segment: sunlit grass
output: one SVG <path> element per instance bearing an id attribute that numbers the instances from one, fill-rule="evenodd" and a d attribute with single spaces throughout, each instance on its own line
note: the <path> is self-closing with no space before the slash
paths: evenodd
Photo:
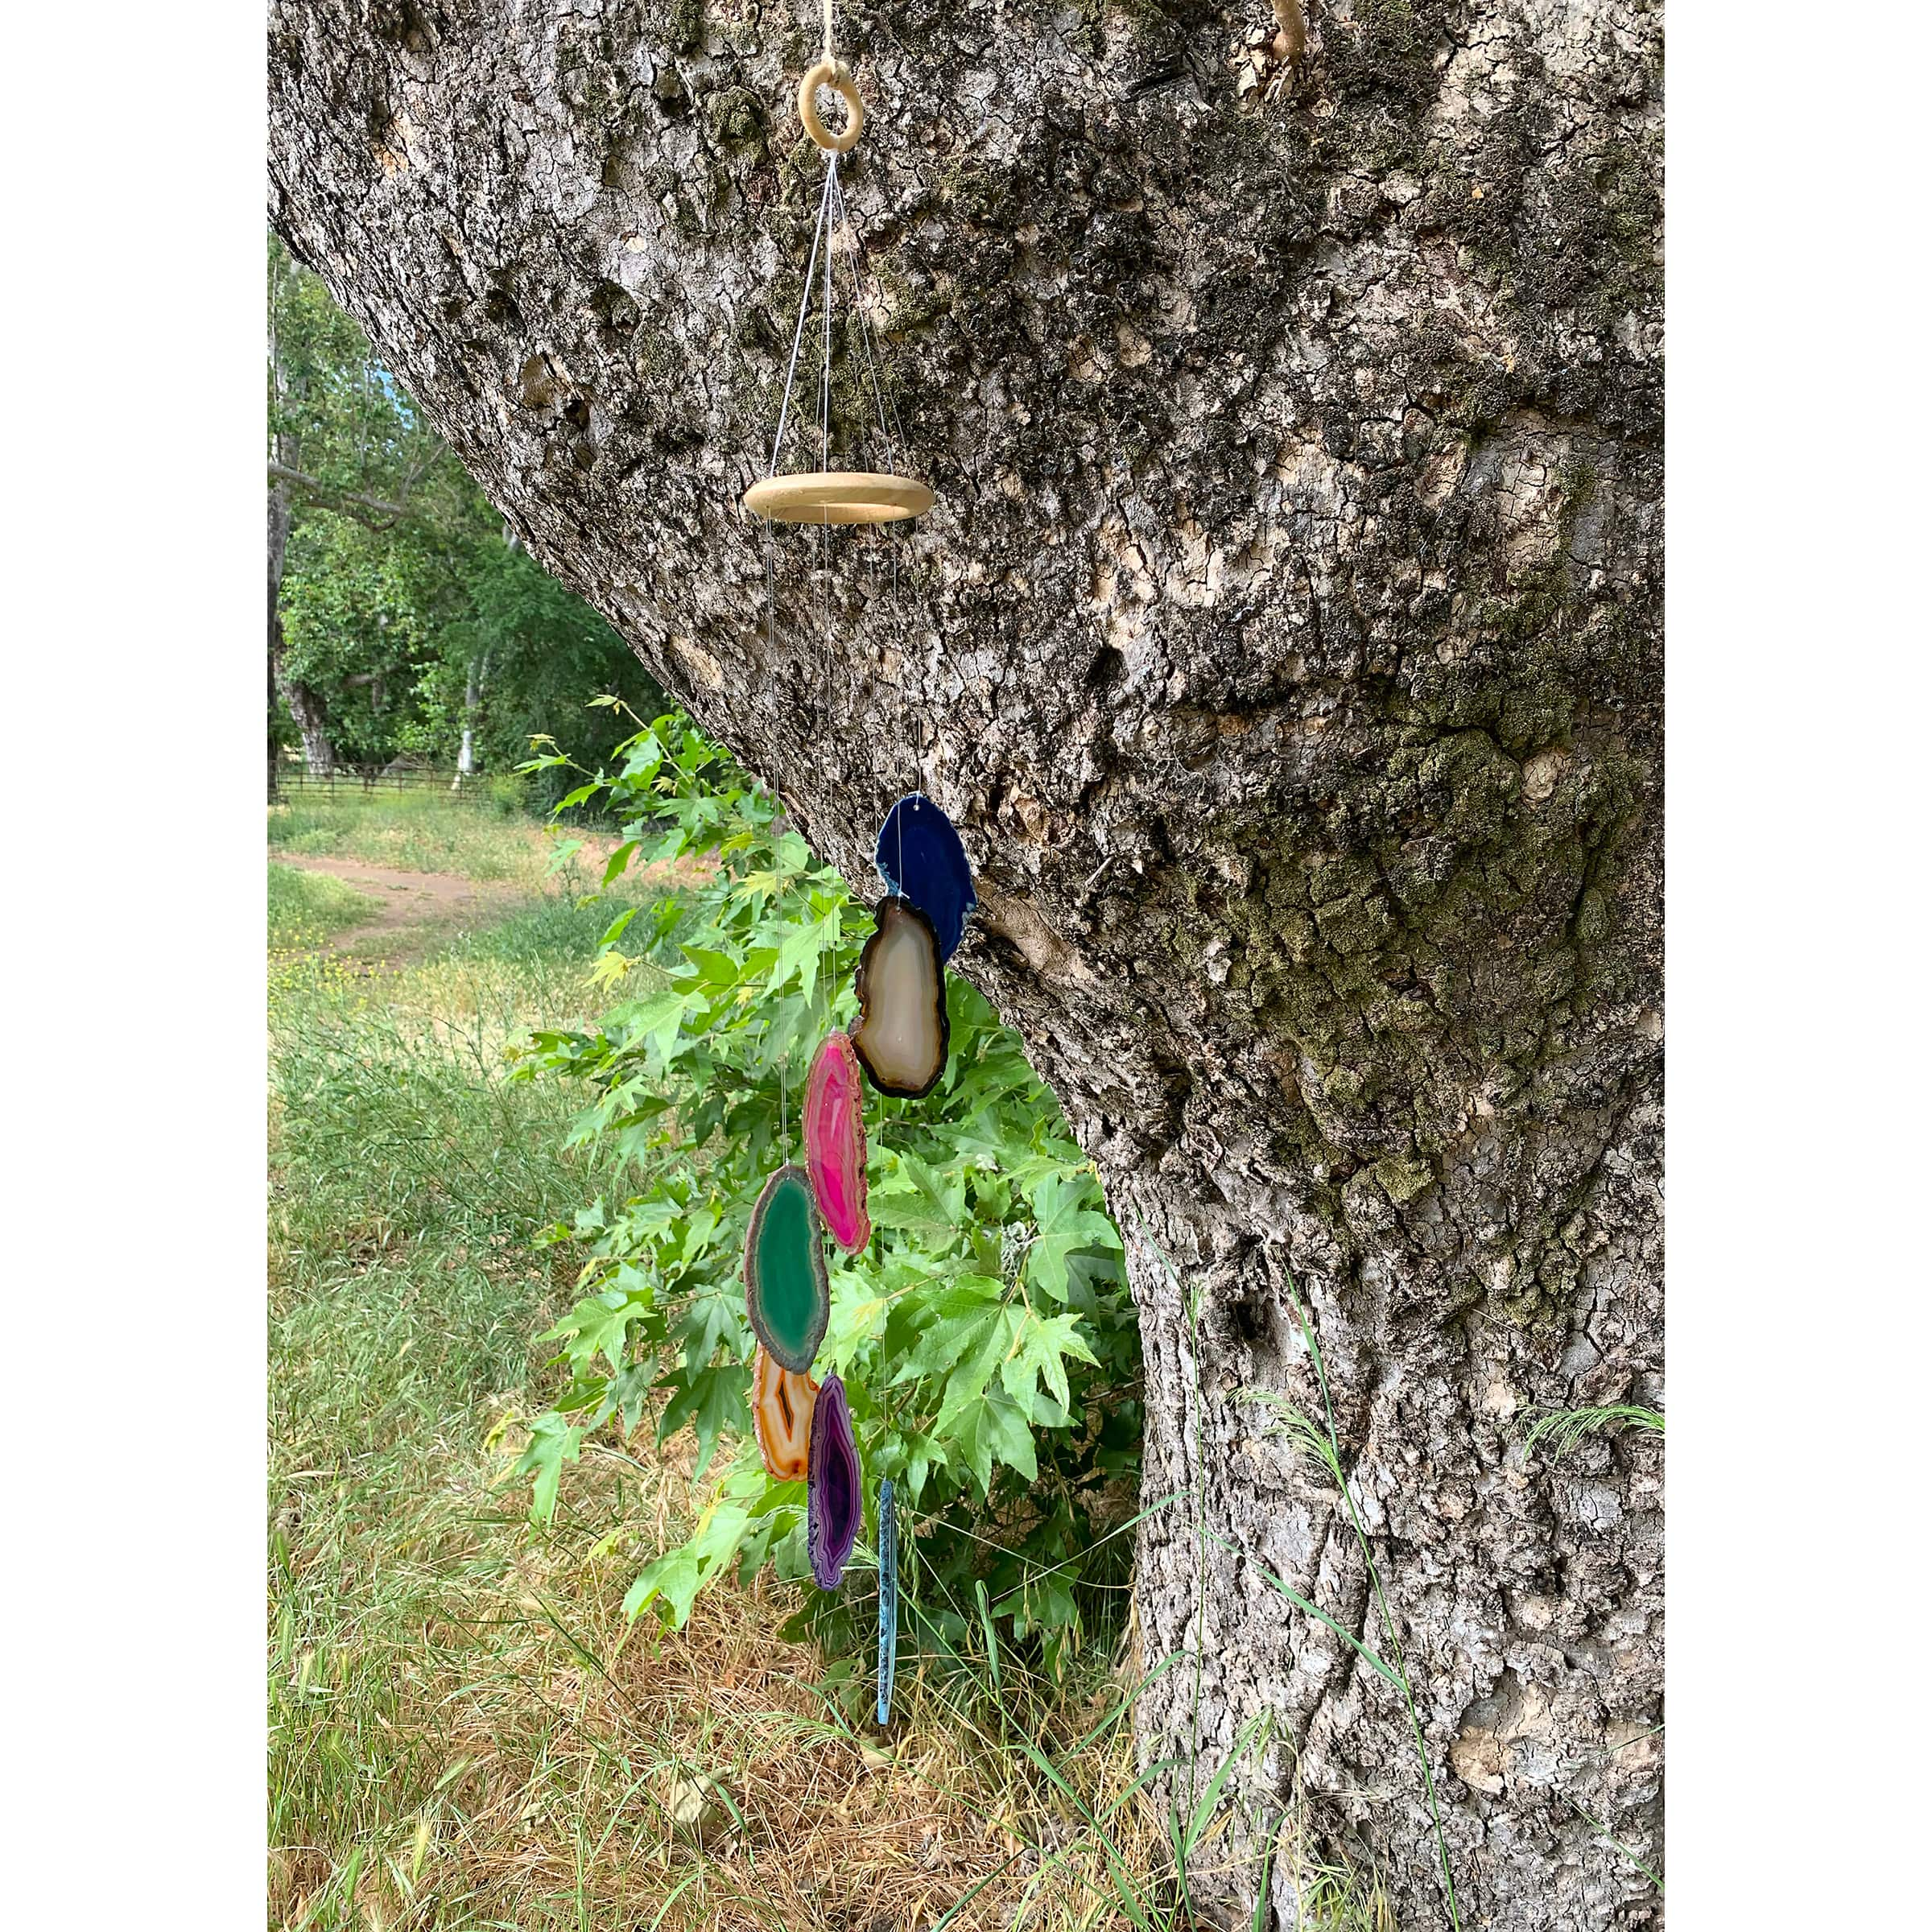
<path id="1" fill-rule="evenodd" d="M 361 795 L 349 791 L 336 799 L 311 799 L 268 807 L 268 840 L 271 849 L 299 856 L 352 858 L 397 869 L 445 873 L 480 881 L 511 881 L 537 887 L 543 884 L 558 845 L 582 835 L 425 791 Z"/>
<path id="2" fill-rule="evenodd" d="M 369 895 L 336 878 L 272 862 L 267 867 L 267 944 L 271 950 L 291 950 L 319 944 L 332 933 L 368 919 L 377 903 Z"/>

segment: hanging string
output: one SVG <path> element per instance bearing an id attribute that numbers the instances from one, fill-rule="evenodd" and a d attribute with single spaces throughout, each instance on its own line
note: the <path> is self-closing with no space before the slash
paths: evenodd
<path id="1" fill-rule="evenodd" d="M 858 262 L 859 238 L 839 184 L 833 180 L 833 227 L 850 229 L 853 242 L 848 268 L 852 286 L 852 304 L 859 321 L 861 358 L 872 388 L 888 473 L 898 474 L 898 450 L 903 442 L 902 427 L 897 415 L 896 402 L 890 401 L 883 388 L 876 341 L 870 328 L 869 314 L 860 279 Z"/>
<path id="2" fill-rule="evenodd" d="M 832 283 L 832 264 L 836 246 L 837 221 L 834 212 L 839 205 L 836 154 L 828 155 L 825 204 L 831 225 L 827 233 L 825 249 L 825 283 L 823 321 L 823 360 L 820 388 L 821 470 L 828 469 L 829 427 L 831 383 Z M 809 282 L 805 297 L 809 302 Z"/>
<path id="3" fill-rule="evenodd" d="M 880 365 L 857 266 L 857 236 L 840 186 L 833 182 L 833 221 L 836 225 L 852 228 L 854 256 L 850 266 L 853 305 L 860 320 L 860 356 L 871 387 L 887 473 L 897 474 L 902 433 L 894 401 L 890 400 L 881 381 Z M 892 630 L 899 646 L 900 669 L 894 691 L 899 738 L 913 761 L 915 783 L 920 782 L 921 764 L 919 749 L 912 745 L 905 674 L 909 654 L 906 646 L 907 633 L 900 605 L 898 543 L 881 530 L 880 539 L 888 543 L 890 560 Z"/>
<path id="4" fill-rule="evenodd" d="M 821 242 L 830 248 L 827 229 L 836 180 L 836 163 L 828 171 L 804 282 L 804 291 L 795 330 L 795 339 L 788 365 L 778 425 L 774 443 L 770 474 L 777 473 L 802 342 L 803 335 Z"/>
<path id="5" fill-rule="evenodd" d="M 774 535 L 772 524 L 767 520 L 765 530 L 764 560 L 766 602 L 766 663 L 768 667 L 775 663 L 775 595 L 774 568 Z"/>
<path id="6" fill-rule="evenodd" d="M 826 265 L 828 325 L 833 289 L 832 258 L 838 233 L 846 230 L 852 237 L 848 267 L 852 304 L 859 321 L 857 346 L 861 369 L 861 393 L 869 386 L 886 473 L 897 475 L 903 436 L 895 404 L 886 390 L 858 264 L 860 246 L 856 226 L 845 200 L 833 155 L 828 171 L 831 205 Z M 922 748 L 913 744 L 905 675 L 910 654 L 899 605 L 898 546 L 890 544 L 894 633 L 899 646 L 900 670 L 894 691 L 899 739 L 913 765 L 914 788 L 924 787 Z M 888 541 L 881 531 L 878 541 Z"/>
<path id="7" fill-rule="evenodd" d="M 821 667 L 821 691 L 828 722 L 833 720 L 832 689 L 832 640 L 829 593 L 831 568 L 829 526 L 822 523 L 819 532 L 820 556 L 819 590 L 822 647 Z M 820 978 L 823 982 L 826 1008 L 826 1031 L 832 1030 L 834 999 L 828 937 L 822 926 L 820 935 Z"/>

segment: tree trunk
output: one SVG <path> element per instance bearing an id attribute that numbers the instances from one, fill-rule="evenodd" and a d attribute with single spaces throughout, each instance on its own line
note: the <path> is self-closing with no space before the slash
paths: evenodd
<path id="1" fill-rule="evenodd" d="M 288 676 L 282 661 L 283 630 L 279 601 L 291 509 L 286 489 L 279 484 L 270 488 L 268 495 L 267 593 L 267 647 L 270 706 L 279 691 L 301 735 L 308 769 L 325 777 L 332 771 L 336 762 L 324 700 L 303 681 Z M 272 724 L 269 735 L 269 791 L 271 797 L 278 792 L 277 762 L 279 753 Z"/>
<path id="2" fill-rule="evenodd" d="M 464 718 L 457 767 L 458 775 L 464 778 L 474 773 L 474 737 L 477 718 L 481 707 L 482 679 L 487 667 L 487 652 L 472 658 L 468 663 L 464 704 Z"/>
<path id="3" fill-rule="evenodd" d="M 267 584 L 266 588 L 267 699 L 267 795 L 271 802 L 278 797 L 280 749 L 275 713 L 278 692 L 283 633 L 279 601 L 290 519 L 290 509 L 286 491 L 278 486 L 269 490 L 267 510 Z"/>
<path id="4" fill-rule="evenodd" d="M 280 596 L 293 510 L 287 484 L 278 480 L 269 486 L 267 517 L 267 655 L 270 709 L 268 791 L 271 799 L 278 793 L 278 749 L 272 720 L 274 700 L 278 690 L 302 737 L 308 768 L 325 777 L 333 771 L 335 759 L 324 700 L 302 680 L 287 675 L 283 663 L 283 630 L 280 610 Z M 275 463 L 291 471 L 299 469 L 299 440 L 279 429 L 272 436 L 270 456 Z M 269 352 L 270 376 L 277 398 L 285 395 L 287 378 L 275 329 L 272 306 Z"/>
<path id="5" fill-rule="evenodd" d="M 602 609 L 663 683 L 778 790 L 815 847 L 870 896 L 869 838 L 894 796 L 921 784 L 959 823 L 980 879 L 984 918 L 957 962 L 1019 1029 L 1099 1167 L 1126 1235 L 1146 1355 L 1146 1500 L 1136 1586 L 1146 1659 L 1188 1653 L 1141 1703 L 1145 1749 L 1216 1770 L 1252 1719 L 1269 1717 L 1228 1782 L 1236 1814 L 1192 1886 L 1208 1919 L 1247 1925 L 1261 1849 L 1290 1812 L 1271 1882 L 1274 1923 L 1290 1926 L 1302 1857 L 1337 1852 L 1381 1869 L 1405 1927 L 1449 1922 L 1409 1715 L 1391 1684 L 1271 1584 L 1262 1567 L 1386 1656 L 1368 1575 L 1340 1499 L 1249 1392 L 1321 1408 L 1291 1297 L 1302 1297 L 1325 1356 L 1345 1465 L 1414 1686 L 1463 1926 L 1532 1930 L 1653 1924 L 1661 1847 L 1662 1443 L 1641 1432 L 1597 1434 L 1560 1463 L 1523 1440 L 1534 1409 L 1661 1397 L 1661 26 L 1646 0 L 1352 0 L 1312 17 L 1302 60 L 1280 66 L 1269 0 L 1236 10 L 1174 0 L 1124 11 L 897 2 L 842 29 L 869 120 L 842 171 L 893 403 L 939 506 L 913 531 L 831 536 L 831 569 L 815 580 L 810 535 L 779 534 L 776 641 L 764 629 L 764 535 L 736 507 L 769 451 L 821 172 L 787 103 L 818 43 L 817 11 L 579 0 L 572 10 L 283 0 L 270 23 L 273 218 L 369 332 L 539 559 Z M 857 437 L 848 359 L 834 374 L 834 441 Z"/>

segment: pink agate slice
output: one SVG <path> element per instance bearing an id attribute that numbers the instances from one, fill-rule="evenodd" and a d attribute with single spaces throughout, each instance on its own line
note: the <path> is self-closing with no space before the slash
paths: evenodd
<path id="1" fill-rule="evenodd" d="M 803 1104 L 803 1126 L 807 1173 L 822 1219 L 840 1249 L 856 1253 L 869 1242 L 871 1228 L 867 1208 L 867 1153 L 863 1119 L 863 1092 L 858 1060 L 846 1032 L 836 1030 L 824 1040 L 811 1065 Z"/>

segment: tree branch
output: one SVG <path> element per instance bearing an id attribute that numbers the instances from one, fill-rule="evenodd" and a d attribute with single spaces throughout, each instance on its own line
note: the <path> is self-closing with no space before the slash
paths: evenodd
<path id="1" fill-rule="evenodd" d="M 270 481 L 284 483 L 302 489 L 322 506 L 337 510 L 376 530 L 387 530 L 410 513 L 406 504 L 388 502 L 358 493 L 336 489 L 319 480 L 270 458 L 266 465 Z"/>

